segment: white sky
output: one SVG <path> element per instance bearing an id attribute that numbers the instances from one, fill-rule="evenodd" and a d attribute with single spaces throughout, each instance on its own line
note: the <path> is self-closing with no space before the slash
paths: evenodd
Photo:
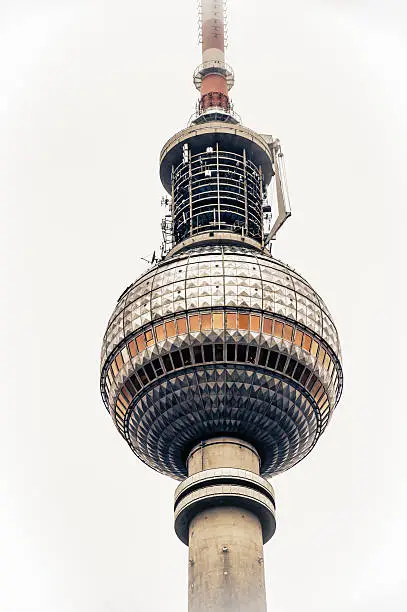
<path id="1" fill-rule="evenodd" d="M 195 4 L 192 0 L 0 0 L 0 179 L 2 283 L 2 396 L 0 456 L 0 610 L 6 612 L 179 612 L 187 607 L 187 551 L 173 533 L 172 510 L 174 483 L 139 463 L 114 429 L 100 399 L 98 387 L 100 343 L 117 296 L 146 268 L 142 259 L 160 245 L 160 196 L 158 154 L 166 139 L 185 126 L 197 98 L 190 77 L 199 60 Z M 278 136 L 284 145 L 294 214 L 277 241 L 274 254 L 299 270 L 326 299 L 340 331 L 344 352 L 345 392 L 333 422 L 309 459 L 274 481 L 278 505 L 278 531 L 265 549 L 269 612 L 403 612 L 407 609 L 405 445 L 407 421 L 402 379 L 406 374 L 406 266 L 407 10 L 405 0 L 230 0 L 230 61 L 238 79 L 232 96 L 246 126 Z"/>

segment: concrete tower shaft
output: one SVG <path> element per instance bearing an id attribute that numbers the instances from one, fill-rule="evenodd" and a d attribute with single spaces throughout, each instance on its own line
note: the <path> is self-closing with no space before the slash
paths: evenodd
<path id="1" fill-rule="evenodd" d="M 260 476 L 260 456 L 252 445 L 238 438 L 218 437 L 200 443 L 193 448 L 187 460 L 189 477 L 178 487 L 175 496 L 175 529 L 180 539 L 189 545 L 189 612 L 234 612 L 241 609 L 247 612 L 266 612 L 266 603 L 263 552 L 263 542 L 268 541 L 275 529 L 274 506 L 274 493 L 271 485 Z"/>

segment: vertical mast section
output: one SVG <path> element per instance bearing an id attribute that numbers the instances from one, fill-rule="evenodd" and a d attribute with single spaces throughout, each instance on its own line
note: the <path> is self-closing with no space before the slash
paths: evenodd
<path id="1" fill-rule="evenodd" d="M 233 85 L 234 81 L 233 73 L 225 62 L 226 5 L 224 0 L 200 0 L 200 7 L 202 51 L 202 63 L 195 72 L 194 79 L 195 84 L 201 95 L 200 104 L 200 113 L 213 108 L 218 108 L 228 112 L 230 108 L 229 91 Z"/>

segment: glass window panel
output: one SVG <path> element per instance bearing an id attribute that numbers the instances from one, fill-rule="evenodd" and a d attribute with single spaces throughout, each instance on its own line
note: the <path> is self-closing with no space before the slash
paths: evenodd
<path id="1" fill-rule="evenodd" d="M 200 326 L 199 315 L 194 315 L 189 317 L 189 321 L 190 331 L 194 332 L 199 331 L 200 331 Z"/>
<path id="2" fill-rule="evenodd" d="M 177 322 L 178 334 L 183 334 L 187 333 L 187 322 L 185 317 L 179 319 L 177 319 Z"/>
<path id="3" fill-rule="evenodd" d="M 255 332 L 259 332 L 260 330 L 260 320 L 261 322 L 260 316 L 256 315 L 251 315 L 250 320 L 250 327 L 251 331 Z"/>
<path id="4" fill-rule="evenodd" d="M 321 387 L 322 386 L 320 382 L 318 380 L 314 385 L 311 391 L 311 394 L 315 397 L 318 391 Z"/>
<path id="5" fill-rule="evenodd" d="M 136 392 L 136 391 L 130 381 L 129 379 L 125 384 L 125 385 L 127 392 L 132 399 Z"/>
<path id="6" fill-rule="evenodd" d="M 272 334 L 272 331 L 273 319 L 265 317 L 263 321 L 263 332 L 266 334 Z"/>
<path id="7" fill-rule="evenodd" d="M 300 381 L 301 384 L 305 386 L 310 375 L 310 370 L 306 369 L 305 369 Z"/>
<path id="8" fill-rule="evenodd" d="M 321 409 L 324 406 L 328 399 L 326 394 L 323 394 L 323 395 L 320 399 L 318 403 L 318 405 Z"/>
<path id="9" fill-rule="evenodd" d="M 224 357 L 223 356 L 223 345 L 221 344 L 216 344 L 215 347 L 215 361 L 223 361 Z"/>
<path id="10" fill-rule="evenodd" d="M 318 356 L 318 362 L 323 363 L 325 356 L 325 351 L 321 346 L 320 349 Z"/>
<path id="11" fill-rule="evenodd" d="M 304 334 L 303 343 L 303 347 L 306 351 L 310 352 L 312 342 L 312 338 L 306 334 Z"/>
<path id="12" fill-rule="evenodd" d="M 227 344 L 227 360 L 230 361 L 235 361 L 235 351 L 236 345 L 234 344 Z"/>
<path id="13" fill-rule="evenodd" d="M 275 321 L 274 324 L 274 335 L 278 337 L 283 337 L 283 325 L 281 322 L 277 321 Z"/>
<path id="14" fill-rule="evenodd" d="M 166 322 L 165 325 L 166 333 L 168 338 L 174 337 L 176 334 L 175 322 L 173 321 L 168 321 L 170 322 Z"/>
<path id="15" fill-rule="evenodd" d="M 329 369 L 329 373 L 331 376 L 334 368 L 334 363 L 332 359 L 331 362 Z"/>
<path id="16" fill-rule="evenodd" d="M 137 355 L 137 350 L 136 345 L 134 340 L 132 340 L 129 344 L 128 346 L 130 351 L 131 356 L 134 357 Z"/>
<path id="17" fill-rule="evenodd" d="M 123 414 L 122 415 L 123 417 L 126 413 L 126 408 L 118 401 L 116 405 L 116 410 Z"/>
<path id="18" fill-rule="evenodd" d="M 286 355 L 280 354 L 280 355 L 277 367 L 276 369 L 282 372 L 283 372 L 284 369 L 288 359 Z"/>
<path id="19" fill-rule="evenodd" d="M 290 341 L 291 343 L 292 339 L 294 330 L 292 326 L 286 324 L 284 327 L 284 330 L 283 335 L 284 339 Z"/>
<path id="20" fill-rule="evenodd" d="M 136 390 L 138 391 L 141 389 L 141 385 L 136 375 L 132 375 L 130 378 L 131 381 Z"/>
<path id="21" fill-rule="evenodd" d="M 116 364 L 114 360 L 112 363 L 112 369 L 115 376 L 118 374 L 118 369 Z"/>
<path id="22" fill-rule="evenodd" d="M 163 370 L 159 359 L 158 358 L 152 361 L 155 371 L 157 376 L 161 376 L 163 374 Z"/>
<path id="23" fill-rule="evenodd" d="M 237 361 L 241 362 L 245 362 L 246 360 L 246 345 L 239 345 L 241 344 L 237 345 Z"/>
<path id="24" fill-rule="evenodd" d="M 227 329 L 233 329 L 231 330 L 237 329 L 237 317 L 236 313 L 227 313 L 227 320 L 226 325 Z"/>
<path id="25" fill-rule="evenodd" d="M 113 380 L 114 380 L 112 371 L 111 370 L 110 368 L 107 373 L 108 378 L 110 382 L 110 384 L 113 384 Z"/>
<path id="26" fill-rule="evenodd" d="M 192 364 L 192 361 L 189 348 L 183 348 L 181 352 L 183 360 L 185 366 L 188 366 Z"/>
<path id="27" fill-rule="evenodd" d="M 162 360 L 164 364 L 164 366 L 167 372 L 169 372 L 173 370 L 173 367 L 172 362 L 168 354 L 162 357 Z"/>
<path id="28" fill-rule="evenodd" d="M 128 408 L 129 403 L 128 402 L 122 393 L 120 393 L 118 397 L 120 401 L 125 407 L 126 408 Z"/>
<path id="29" fill-rule="evenodd" d="M 139 352 L 143 351 L 146 347 L 145 338 L 144 339 L 144 334 L 140 334 L 140 335 L 136 337 L 136 341 L 137 347 Z"/>
<path id="30" fill-rule="evenodd" d="M 329 368 L 331 360 L 327 352 L 325 358 L 324 362 L 324 366 L 327 370 Z"/>
<path id="31" fill-rule="evenodd" d="M 247 358 L 247 361 L 252 364 L 256 363 L 257 347 L 253 346 L 249 346 Z"/>
<path id="32" fill-rule="evenodd" d="M 314 356 L 316 356 L 318 349 L 318 343 L 314 340 L 312 341 L 311 350 L 311 354 Z"/>
<path id="33" fill-rule="evenodd" d="M 205 345 L 203 346 L 204 360 L 206 362 L 212 362 L 213 360 L 213 345 L 211 344 L 209 345 Z"/>
<path id="34" fill-rule="evenodd" d="M 295 332 L 294 343 L 296 346 L 301 347 L 302 345 L 303 334 L 301 331 L 297 330 Z"/>
<path id="35" fill-rule="evenodd" d="M 123 361 L 121 354 L 118 354 L 116 357 L 116 363 L 119 370 L 123 367 L 124 364 Z"/>
<path id="36" fill-rule="evenodd" d="M 268 361 L 268 367 L 274 369 L 276 368 L 277 361 L 279 353 L 278 355 L 278 353 L 274 351 L 270 351 Z"/>
<path id="37" fill-rule="evenodd" d="M 175 351 L 171 353 L 171 355 L 173 362 L 175 368 L 177 369 L 183 367 L 183 363 L 182 361 L 181 354 L 179 351 Z"/>
<path id="38" fill-rule="evenodd" d="M 307 388 L 310 392 L 312 390 L 314 386 L 317 381 L 317 378 L 314 374 L 308 382 L 307 387 Z"/>
<path id="39" fill-rule="evenodd" d="M 164 340 L 165 338 L 165 334 L 164 327 L 163 325 L 159 325 L 155 327 L 155 331 L 157 339 L 159 342 Z"/>
<path id="40" fill-rule="evenodd" d="M 130 402 L 132 401 L 132 397 L 125 386 L 122 388 L 122 392 L 127 401 Z"/>
<path id="41" fill-rule="evenodd" d="M 260 349 L 259 361 L 259 365 L 261 366 L 265 366 L 267 362 L 268 352 L 266 349 L 262 348 L 263 349 Z"/>
<path id="42" fill-rule="evenodd" d="M 147 375 L 150 380 L 151 381 L 155 379 L 156 377 L 155 373 L 151 364 L 147 364 L 145 367 L 145 370 Z"/>
<path id="43" fill-rule="evenodd" d="M 148 384 L 148 382 L 149 382 L 145 372 L 143 368 L 140 368 L 137 372 L 138 375 L 140 379 L 144 385 Z"/>
<path id="44" fill-rule="evenodd" d="M 224 325 L 224 318 L 223 313 L 214 313 L 213 316 L 213 325 L 214 329 L 223 329 Z"/>
<path id="45" fill-rule="evenodd" d="M 293 376 L 294 371 L 297 364 L 297 361 L 293 359 L 291 359 L 287 367 L 286 374 L 291 377 Z"/>
<path id="46" fill-rule="evenodd" d="M 238 328 L 242 330 L 248 330 L 249 328 L 249 315 L 247 314 L 239 313 L 238 320 Z"/>
<path id="47" fill-rule="evenodd" d="M 201 348 L 200 346 L 195 346 L 193 347 L 194 357 L 195 363 L 202 363 L 203 361 L 202 353 Z"/>
<path id="48" fill-rule="evenodd" d="M 212 315 L 210 314 L 202 314 L 201 317 L 201 329 L 204 330 L 211 330 L 212 328 Z"/>
<path id="49" fill-rule="evenodd" d="M 293 375 L 293 377 L 295 380 L 300 381 L 300 380 L 305 368 L 305 366 L 301 364 L 297 364 L 297 367 Z"/>
<path id="50" fill-rule="evenodd" d="M 129 354 L 126 346 L 121 352 L 122 357 L 123 361 L 123 363 L 127 363 L 129 360 L 130 359 Z"/>
<path id="51" fill-rule="evenodd" d="M 150 345 L 154 344 L 154 339 L 152 330 L 147 330 L 145 333 L 145 337 L 147 345 L 148 346 L 152 346 Z"/>
<path id="52" fill-rule="evenodd" d="M 317 403 L 318 403 L 320 399 L 324 392 L 324 389 L 322 385 L 318 392 L 315 396 L 315 399 Z"/>

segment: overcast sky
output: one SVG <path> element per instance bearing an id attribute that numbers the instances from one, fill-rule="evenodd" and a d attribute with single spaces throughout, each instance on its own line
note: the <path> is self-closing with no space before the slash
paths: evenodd
<path id="1" fill-rule="evenodd" d="M 2 284 L 2 396 L 0 455 L 0 610 L 6 612 L 187 612 L 187 550 L 173 534 L 173 482 L 139 463 L 115 430 L 99 396 L 99 353 L 105 327 L 119 294 L 147 267 L 144 261 L 160 243 L 160 198 L 163 193 L 158 174 L 158 153 L 168 137 L 185 126 L 197 100 L 191 74 L 200 61 L 194 0 L 0 0 L 0 179 Z M 407 608 L 406 554 L 407 540 L 406 436 L 407 412 L 403 379 L 406 375 L 406 301 L 407 7 L 405 0 L 230 0 L 228 60 L 236 71 L 235 106 L 248 127 L 280 137 L 285 153 L 294 216 L 281 232 L 273 253 L 303 274 L 327 302 L 339 328 L 343 349 L 346 388 L 333 421 L 310 458 L 274 481 L 278 505 L 278 533 L 265 549 L 269 612 L 404 612 Z"/>

